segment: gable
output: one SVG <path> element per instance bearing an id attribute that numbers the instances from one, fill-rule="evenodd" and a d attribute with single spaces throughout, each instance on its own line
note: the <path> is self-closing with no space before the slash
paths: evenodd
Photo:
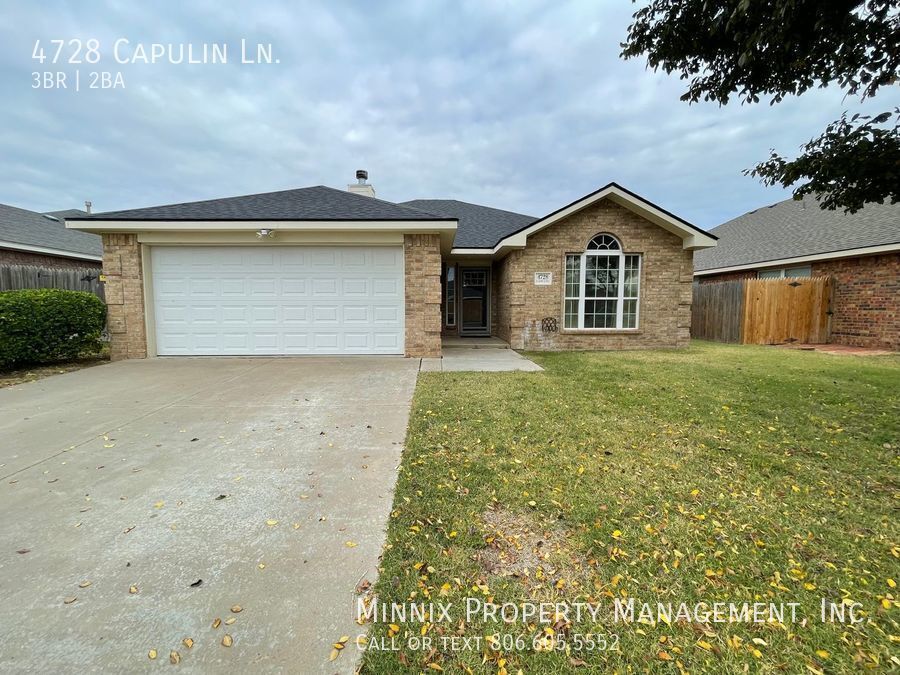
<path id="1" fill-rule="evenodd" d="M 695 250 L 716 246 L 716 237 L 612 182 L 596 191 L 557 210 L 501 240 L 489 252 L 493 254 L 502 254 L 514 249 L 527 247 L 528 238 L 603 200 L 609 200 L 679 238 L 685 250 Z M 454 248 L 454 254 L 484 254 L 484 250 Z"/>

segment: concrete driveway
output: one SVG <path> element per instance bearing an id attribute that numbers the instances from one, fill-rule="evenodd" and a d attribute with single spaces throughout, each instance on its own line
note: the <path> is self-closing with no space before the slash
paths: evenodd
<path id="1" fill-rule="evenodd" d="M 364 631 L 353 622 L 352 597 L 360 578 L 375 579 L 419 361 L 389 357 L 349 358 L 192 358 L 118 362 L 0 390 L 0 593 L 0 671 L 130 671 L 168 667 L 170 650 L 181 653 L 179 668 L 198 671 L 352 672 L 358 656 L 352 638 Z M 331 643 L 348 634 L 352 641 L 335 662 L 328 663 Z M 234 638 L 231 648 L 221 645 L 226 633 Z M 152 648 L 159 654 L 154 662 L 147 657 Z"/>

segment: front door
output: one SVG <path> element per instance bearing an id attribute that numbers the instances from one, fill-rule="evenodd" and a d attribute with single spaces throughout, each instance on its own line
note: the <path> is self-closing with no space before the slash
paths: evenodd
<path id="1" fill-rule="evenodd" d="M 460 269 L 461 285 L 461 335 L 473 336 L 478 335 L 485 336 L 490 334 L 490 320 L 489 311 L 490 299 L 489 295 L 490 283 L 490 268 L 484 267 L 464 267 Z"/>

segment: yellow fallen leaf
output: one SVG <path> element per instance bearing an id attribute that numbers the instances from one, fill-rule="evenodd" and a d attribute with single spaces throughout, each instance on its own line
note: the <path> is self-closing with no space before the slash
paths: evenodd
<path id="1" fill-rule="evenodd" d="M 620 538 L 622 536 L 622 532 L 617 529 L 613 531 L 611 536 L 616 539 Z"/>
<path id="2" fill-rule="evenodd" d="M 213 622 L 212 625 L 212 629 L 216 629 L 220 626 L 222 622 L 220 618 L 216 618 Z"/>
<path id="3" fill-rule="evenodd" d="M 336 649 L 332 649 L 329 657 L 329 661 L 334 661 L 340 654 L 340 650 Z"/>
<path id="4" fill-rule="evenodd" d="M 182 642 L 189 650 L 193 647 L 194 643 L 193 639 L 189 637 L 185 637 Z"/>
<path id="5" fill-rule="evenodd" d="M 699 640 L 696 644 L 701 648 L 707 651 L 711 651 L 712 649 L 712 645 L 708 642 L 703 640 Z"/>
<path id="6" fill-rule="evenodd" d="M 816 655 L 823 659 L 827 659 L 830 657 L 830 653 L 828 651 L 820 649 L 821 650 L 816 650 Z"/>
<path id="7" fill-rule="evenodd" d="M 164 505 L 164 501 L 157 501 L 153 506 L 158 509 L 162 508 Z"/>
<path id="8" fill-rule="evenodd" d="M 221 644 L 226 647 L 231 647 L 233 644 L 233 639 L 231 635 L 227 634 L 223 636 L 221 643 Z"/>
<path id="9" fill-rule="evenodd" d="M 668 661 L 673 660 L 671 656 L 668 652 L 664 651 L 660 651 L 657 655 L 659 659 L 664 661 Z"/>
<path id="10" fill-rule="evenodd" d="M 90 586 L 91 586 L 92 582 L 87 580 L 80 582 L 78 587 L 82 588 L 86 588 Z"/>
<path id="11" fill-rule="evenodd" d="M 266 568 L 266 564 L 264 563 L 259 563 L 258 565 L 258 569 L 262 570 Z"/>
<path id="12" fill-rule="evenodd" d="M 174 650 L 170 652 L 169 659 L 171 664 L 175 665 L 181 662 L 181 658 L 180 653 Z"/>
<path id="13" fill-rule="evenodd" d="M 352 548 L 357 546 L 357 543 L 348 540 L 348 541 L 345 542 L 345 546 L 349 548 Z"/>
<path id="14" fill-rule="evenodd" d="M 897 586 L 896 582 L 893 579 L 889 578 L 886 581 L 888 586 L 891 588 L 895 588 Z"/>
<path id="15" fill-rule="evenodd" d="M 428 666 L 429 669 L 434 670 L 439 672 L 443 672 L 443 669 L 439 664 L 435 663 L 429 663 Z"/>
<path id="16" fill-rule="evenodd" d="M 154 660 L 157 658 L 158 654 L 157 655 L 157 650 L 151 648 L 148 652 L 148 657 L 150 660 Z"/>
<path id="17" fill-rule="evenodd" d="M 267 520 L 266 521 L 266 525 L 271 526 L 269 527 L 277 525 L 279 521 L 275 519 L 269 519 Z"/>
<path id="18" fill-rule="evenodd" d="M 339 638 L 337 642 L 343 644 L 347 644 L 345 643 L 349 641 L 349 636 L 345 635 Z"/>
<path id="19" fill-rule="evenodd" d="M 131 585 L 129 588 L 129 593 L 132 594 L 136 594 L 140 591 L 136 585 Z"/>
<path id="20" fill-rule="evenodd" d="M 892 601 L 887 598 L 882 598 L 881 603 L 882 607 L 885 609 L 890 609 L 892 605 Z"/>
<path id="21" fill-rule="evenodd" d="M 70 604 L 74 603 L 77 599 L 78 598 L 74 596 L 71 596 L 64 598 L 64 604 Z"/>
<path id="22" fill-rule="evenodd" d="M 234 617 L 230 617 L 224 621 L 225 626 L 226 625 L 231 625 L 235 623 L 236 622 L 236 618 Z"/>
<path id="23" fill-rule="evenodd" d="M 239 613 L 243 610 L 242 606 L 236 604 L 231 607 L 230 610 L 233 613 Z"/>

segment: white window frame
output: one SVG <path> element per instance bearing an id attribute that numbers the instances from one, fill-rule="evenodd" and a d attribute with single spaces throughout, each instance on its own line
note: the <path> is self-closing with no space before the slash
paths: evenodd
<path id="1" fill-rule="evenodd" d="M 800 265 L 791 267 L 762 269 L 757 272 L 757 277 L 763 279 L 805 278 L 813 277 L 811 265 Z M 798 270 L 809 271 L 809 274 L 797 277 L 792 274 Z M 759 276 L 764 273 L 767 276 Z"/>
<path id="2" fill-rule="evenodd" d="M 600 233 L 591 239 L 591 243 L 599 237 L 605 236 L 615 240 L 619 249 L 587 249 L 581 253 L 570 253 L 565 255 L 563 281 L 563 330 L 572 331 L 629 331 L 638 330 L 640 326 L 640 299 L 642 268 L 642 255 L 632 253 L 625 253 L 618 238 L 605 233 Z M 601 300 L 605 298 L 586 298 L 586 271 L 588 258 L 597 256 L 618 257 L 618 274 L 617 295 L 605 299 L 616 299 L 616 326 L 598 328 L 584 327 L 586 300 Z M 637 296 L 625 296 L 625 263 L 628 256 L 637 258 Z M 579 275 L 578 296 L 569 296 L 567 292 L 568 260 L 570 256 L 579 258 Z M 635 300 L 635 325 L 631 327 L 623 327 L 624 305 L 625 300 Z M 577 300 L 577 327 L 566 327 L 566 303 L 573 300 Z"/>

